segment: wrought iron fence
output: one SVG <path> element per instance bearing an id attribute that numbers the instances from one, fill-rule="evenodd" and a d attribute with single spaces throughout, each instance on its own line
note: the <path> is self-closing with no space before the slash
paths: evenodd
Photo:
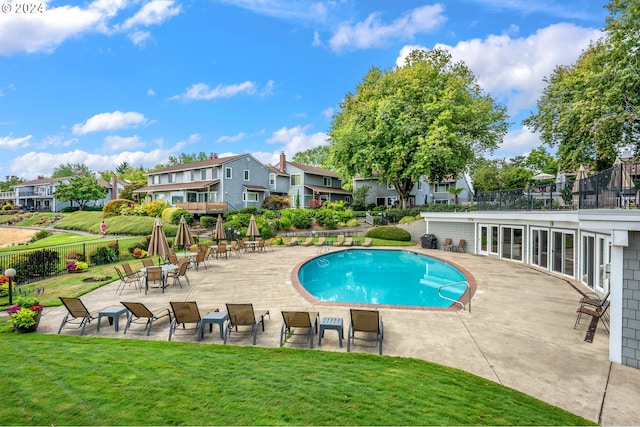
<path id="1" fill-rule="evenodd" d="M 556 183 L 545 185 L 538 185 L 520 189 L 485 192 L 479 192 L 476 199 L 478 210 L 557 210 L 580 209 L 621 208 L 637 207 L 638 201 L 638 189 L 635 184 L 635 180 L 640 180 L 640 164 L 633 163 L 627 164 L 621 163 L 607 170 L 588 176 L 584 175 L 581 170 L 575 178 L 571 178 L 565 183 Z"/>
<path id="2" fill-rule="evenodd" d="M 120 257 L 120 247 L 118 239 L 113 241 L 79 243 L 5 253 L 0 255 L 0 272 L 8 268 L 13 268 L 17 271 L 14 280 L 18 285 L 26 284 L 67 273 L 67 263 L 73 260 L 84 261 L 92 265 L 100 265 L 107 264 L 117 261 Z"/>

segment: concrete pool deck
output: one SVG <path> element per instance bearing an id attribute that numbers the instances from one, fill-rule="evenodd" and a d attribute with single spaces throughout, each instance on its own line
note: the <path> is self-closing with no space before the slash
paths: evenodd
<path id="1" fill-rule="evenodd" d="M 586 290 L 578 285 L 521 264 L 472 255 L 423 249 L 416 247 L 403 248 L 450 261 L 469 270 L 476 278 L 477 290 L 471 304 L 471 311 L 431 311 L 390 308 L 380 308 L 385 327 L 383 355 L 411 357 L 455 367 L 515 389 L 604 425 L 640 425 L 640 370 L 608 362 L 609 335 L 600 324 L 591 343 L 584 342 L 589 320 L 584 319 L 577 328 L 573 328 L 580 294 L 573 286 Z M 153 288 L 145 295 L 128 286 L 121 295 L 116 294 L 117 281 L 85 295 L 81 299 L 91 312 L 128 301 L 141 301 L 151 308 L 169 307 L 169 301 L 196 301 L 203 314 L 217 308 L 225 312 L 225 303 L 252 303 L 256 311 L 269 309 L 271 316 L 265 320 L 265 332 L 258 332 L 257 346 L 278 347 L 282 319 L 280 310 L 311 310 L 320 312 L 320 316 L 343 317 L 346 336 L 349 319 L 349 306 L 331 306 L 313 303 L 299 293 L 292 284 L 291 273 L 298 264 L 317 255 L 317 247 L 279 246 L 272 252 L 244 254 L 240 257 L 212 261 L 209 269 L 189 270 L 190 287 L 168 287 L 164 294 Z M 168 340 L 169 325 L 167 317 L 155 323 L 150 336 L 134 331 L 123 334 L 124 316 L 118 333 L 103 319 L 98 333 L 96 321 L 87 326 L 85 335 L 137 339 Z M 45 309 L 38 332 L 56 333 L 66 312 L 64 306 Z M 346 352 L 346 342 L 340 349 L 335 331 L 326 331 L 320 349 L 315 341 L 313 350 Z M 206 332 L 202 344 L 222 344 L 215 324 L 213 333 Z M 231 339 L 229 345 L 251 345 L 251 339 Z M 178 336 L 173 341 L 197 341 L 194 335 Z M 307 348 L 307 342 L 287 343 L 288 347 Z M 377 354 L 375 349 L 356 347 L 355 351 Z M 79 335 L 79 330 L 65 329 L 62 334 Z"/>

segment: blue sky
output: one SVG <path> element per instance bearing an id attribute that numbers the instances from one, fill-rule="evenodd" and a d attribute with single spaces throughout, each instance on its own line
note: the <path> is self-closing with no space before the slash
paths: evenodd
<path id="1" fill-rule="evenodd" d="M 111 170 L 124 161 L 133 166 L 151 167 L 181 153 L 216 153 L 220 156 L 249 153 L 268 164 L 275 164 L 282 150 L 289 160 L 297 152 L 325 144 L 332 117 L 345 93 L 352 92 L 372 65 L 388 69 L 402 63 L 403 57 L 414 48 L 444 47 L 473 70 L 483 88 L 509 109 L 513 125 L 495 156 L 508 157 L 524 154 L 540 144 L 537 136 L 521 126 L 521 120 L 529 115 L 544 87 L 543 77 L 549 76 L 557 65 L 572 64 L 591 41 L 600 37 L 607 13 L 604 0 L 457 0 L 436 2 L 404 0 L 342 0 L 309 2 L 292 0 L 109 0 L 34 2 L 42 7 L 35 11 L 18 10 L 20 2 L 0 0 L 0 180 L 11 174 L 27 179 L 50 175 L 56 166 L 66 163 L 84 163 L 93 171 Z"/>

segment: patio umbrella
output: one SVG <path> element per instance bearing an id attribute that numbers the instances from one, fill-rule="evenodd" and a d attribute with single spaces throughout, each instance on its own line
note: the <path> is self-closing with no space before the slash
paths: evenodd
<path id="1" fill-rule="evenodd" d="M 226 236 L 224 228 L 224 222 L 221 214 L 219 214 L 217 220 L 215 228 L 215 235 L 216 241 L 225 240 Z"/>
<path id="2" fill-rule="evenodd" d="M 170 252 L 170 250 L 164 230 L 159 218 L 156 218 L 154 224 L 151 236 L 149 243 L 148 251 L 148 255 L 151 256 L 159 255 L 166 258 Z"/>
<path id="3" fill-rule="evenodd" d="M 555 178 L 553 175 L 546 173 L 540 173 L 532 177 L 532 180 L 546 180 L 550 179 Z"/>
<path id="4" fill-rule="evenodd" d="M 250 222 L 247 231 L 246 235 L 252 237 L 252 240 L 254 240 L 255 236 L 259 236 L 260 235 L 256 222 L 255 217 L 253 214 L 250 219 Z"/>
<path id="5" fill-rule="evenodd" d="M 174 243 L 176 246 L 187 247 L 193 245 L 194 241 L 189 231 L 189 229 L 183 214 L 180 219 L 179 225 L 175 239 Z"/>
<path id="6" fill-rule="evenodd" d="M 573 184 L 572 189 L 572 202 L 574 207 L 578 207 L 579 203 L 580 181 L 587 178 L 587 175 L 583 165 L 580 166 L 576 175 L 576 178 Z"/>
<path id="7" fill-rule="evenodd" d="M 621 166 L 623 162 L 617 157 L 612 167 L 613 169 L 611 174 L 610 185 L 611 188 L 622 189 L 629 189 L 634 188 L 634 184 L 629 173 L 625 167 Z"/>

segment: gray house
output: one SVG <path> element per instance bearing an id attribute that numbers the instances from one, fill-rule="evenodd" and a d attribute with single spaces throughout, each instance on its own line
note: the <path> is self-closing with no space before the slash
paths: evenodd
<path id="1" fill-rule="evenodd" d="M 461 175 L 457 178 L 453 178 L 439 182 L 428 182 L 424 176 L 421 176 L 419 181 L 415 183 L 409 198 L 409 205 L 414 206 L 433 203 L 440 204 L 450 204 L 455 202 L 455 196 L 449 192 L 449 188 L 461 188 L 463 189 L 458 196 L 458 203 L 461 204 L 471 203 L 473 199 L 473 191 L 468 179 L 465 175 Z M 353 185 L 354 191 L 364 187 L 368 187 L 369 191 L 365 200 L 365 205 L 374 204 L 377 206 L 387 206 L 396 207 L 399 205 L 398 194 L 393 185 L 386 183 L 381 183 L 376 176 L 368 178 L 358 177 L 353 177 Z"/>
<path id="2" fill-rule="evenodd" d="M 146 193 L 151 201 L 162 200 L 173 206 L 181 208 L 195 214 L 208 214 L 224 212 L 231 209 L 239 209 L 250 206 L 261 207 L 264 200 L 270 193 L 268 186 L 273 171 L 249 154 L 239 155 L 219 158 L 214 153 L 208 160 L 176 165 L 159 169 L 147 174 L 149 185 L 134 192 Z M 274 178 L 274 186 L 278 180 Z"/>

